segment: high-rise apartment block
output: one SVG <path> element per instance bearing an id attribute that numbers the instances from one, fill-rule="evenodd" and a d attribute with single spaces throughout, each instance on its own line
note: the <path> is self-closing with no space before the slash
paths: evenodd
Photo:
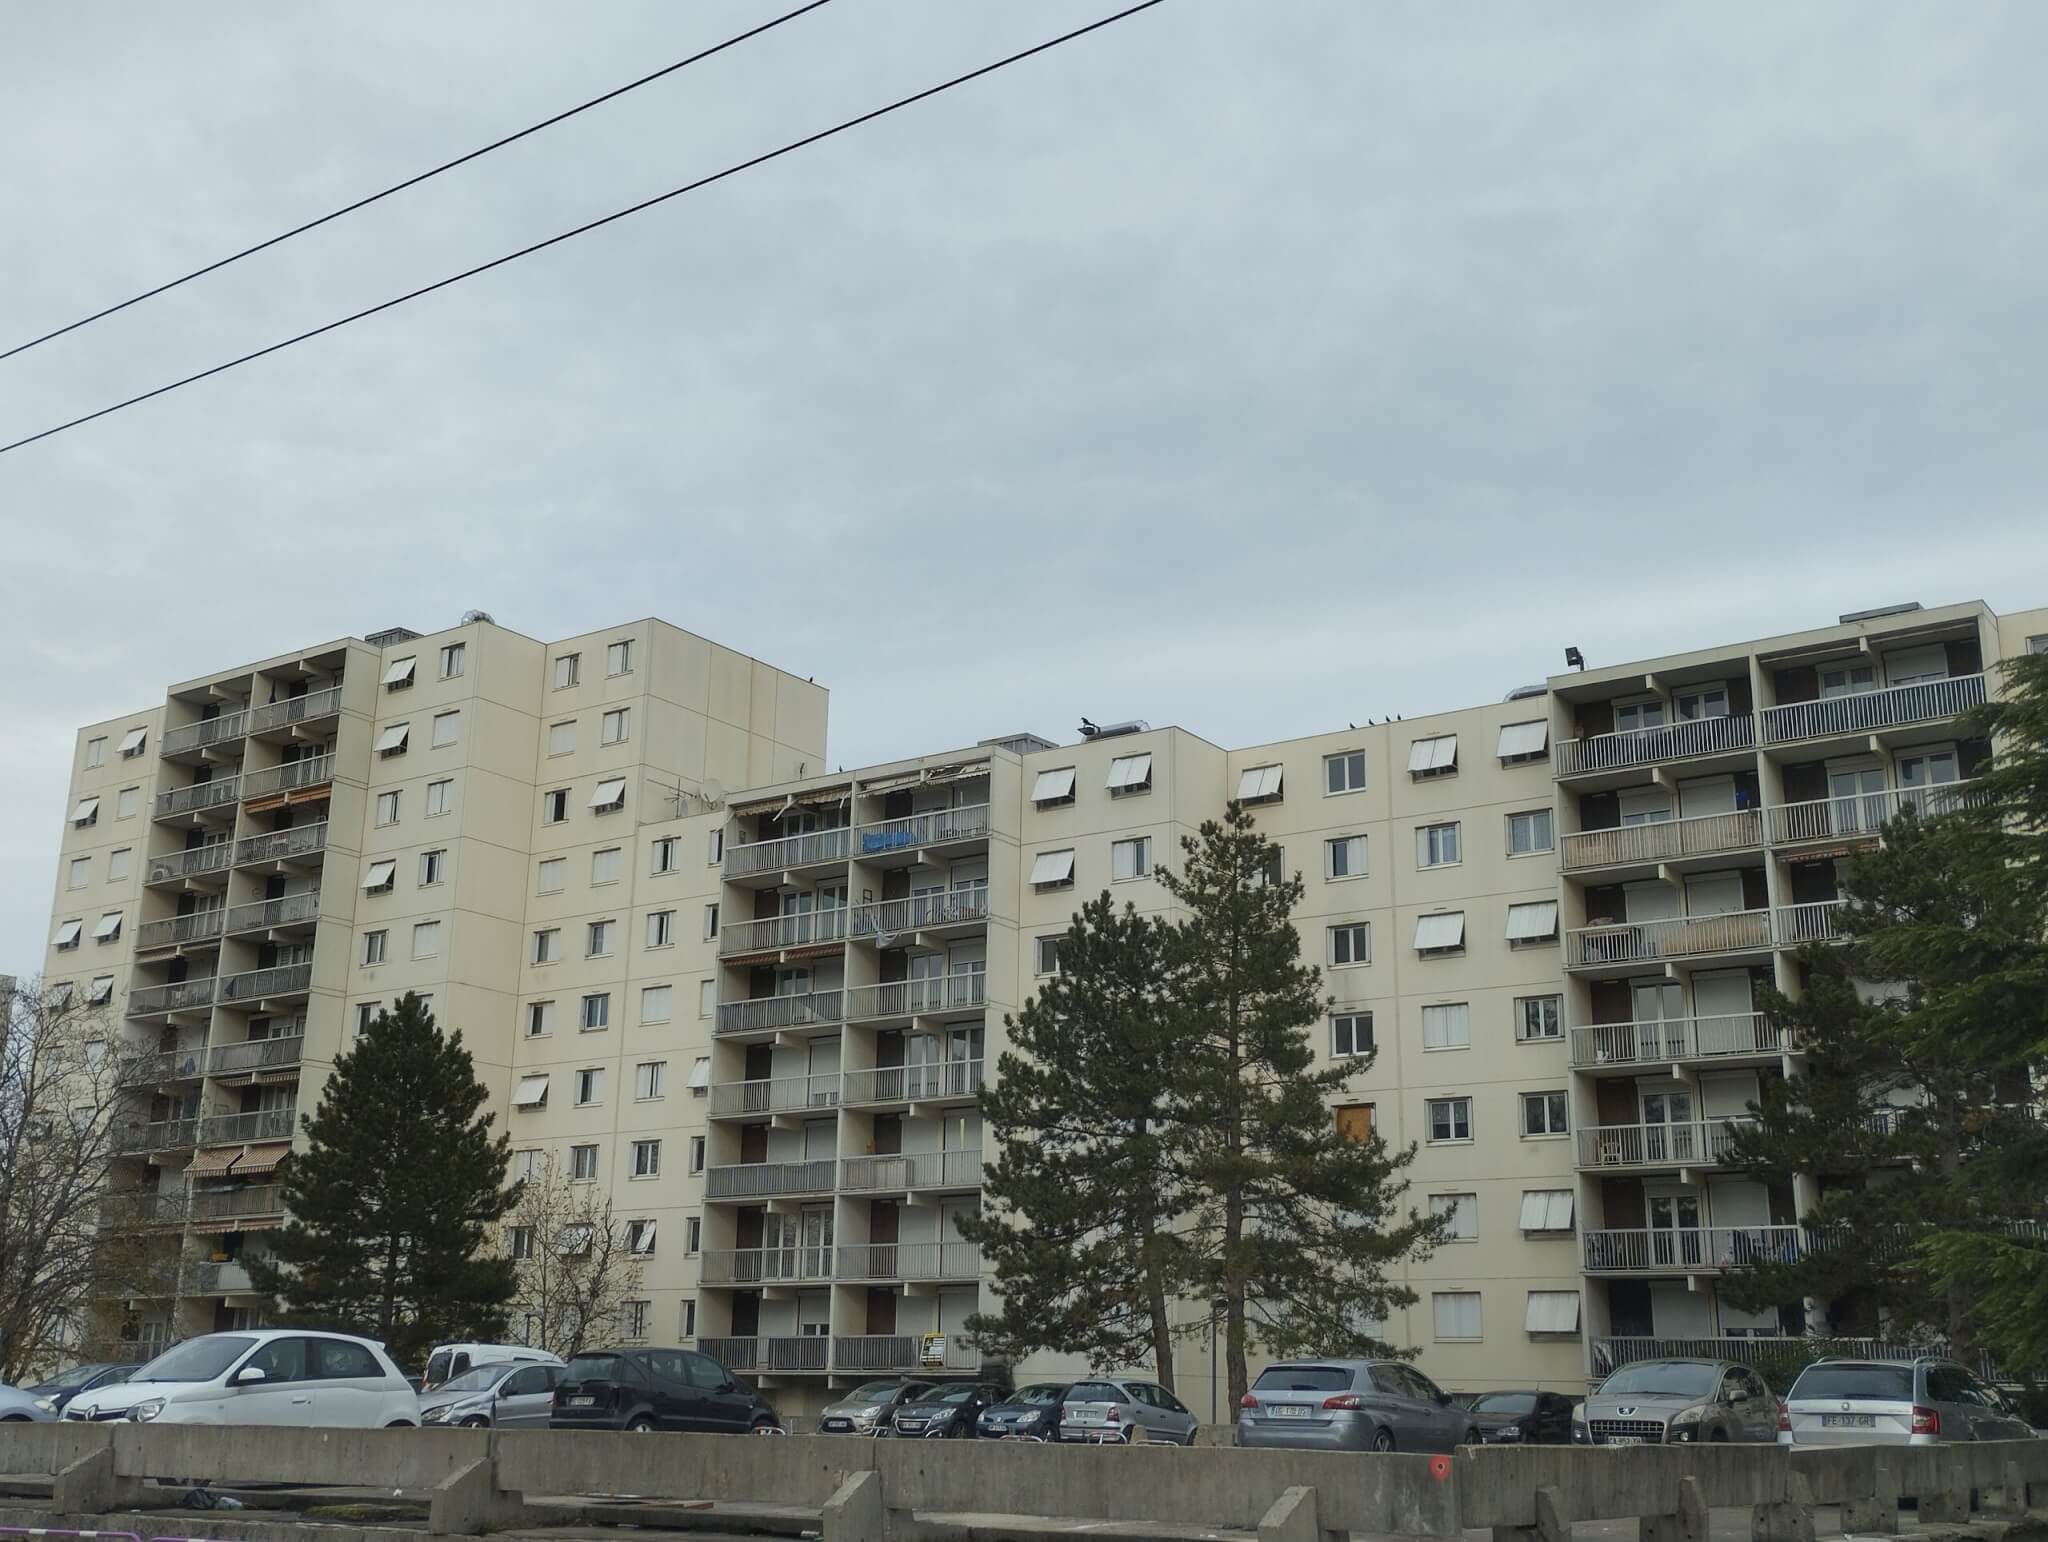
<path id="1" fill-rule="evenodd" d="M 1385 1329 L 1445 1385 L 1564 1385 L 1656 1346 L 1870 1330 L 1851 1303 L 1792 1302 L 1758 1316 L 1718 1300 L 1716 1277 L 1751 1257 L 1802 1246 L 1797 1220 L 1829 1176 L 1734 1171 L 1718 1158 L 1761 1083 L 1795 1068 L 1800 1047 L 1755 1006 L 1760 982 L 1798 992 L 1797 948 L 1832 935 L 1841 864 L 1905 801 L 1938 799 L 1993 752 L 1956 725 L 1995 685 L 1999 658 L 2048 647 L 2048 610 L 2003 618 L 1968 604 L 1887 610 L 1811 631 L 1555 676 L 1495 704 L 1230 751 L 1181 728 L 1108 730 L 1068 746 L 1025 734 L 847 772 L 827 770 L 825 690 L 654 620 L 544 645 L 482 620 L 431 637 L 400 630 L 340 641 L 172 686 L 160 705 L 79 733 L 45 972 L 115 1014 L 133 1099 L 120 1184 L 142 1196 L 166 1264 L 163 1295 L 111 1305 L 104 1328 L 145 1346 L 255 1319 L 246 1263 L 282 1219 L 273 1175 L 334 1058 L 377 1009 L 414 990 L 469 1043 L 514 1147 L 515 1177 L 544 1162 L 610 1196 L 643 1266 L 621 1337 L 697 1344 L 770 1386 L 791 1412 L 870 1374 L 980 1370 L 962 1326 L 992 1289 L 956 1222 L 981 1204 L 979 1089 L 1003 1048 L 1003 1021 L 1059 966 L 1058 940 L 1079 900 L 1100 890 L 1170 914 L 1153 872 L 1235 797 L 1307 882 L 1297 926 L 1334 1002 L 1318 1047 L 1364 1066 L 1331 1118 L 1417 1148 L 1413 1202 L 1453 1217 L 1453 1239 L 1404 1272 L 1419 1301 Z M 1183 1389 L 1207 1375 L 1206 1338 L 1188 1337 Z"/>

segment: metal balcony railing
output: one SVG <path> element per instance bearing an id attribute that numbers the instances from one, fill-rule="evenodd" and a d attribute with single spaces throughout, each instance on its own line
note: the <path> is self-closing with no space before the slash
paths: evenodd
<path id="1" fill-rule="evenodd" d="M 167 756 L 220 744 L 244 737 L 247 725 L 247 714 L 244 709 L 189 724 L 163 730 L 159 739 L 159 753 Z"/>
<path id="2" fill-rule="evenodd" d="M 240 794 L 240 777 L 229 776 L 159 792 L 154 801 L 154 817 L 160 819 L 231 805 L 238 801 Z"/>
<path id="3" fill-rule="evenodd" d="M 723 861 L 727 877 L 735 877 L 845 862 L 849 853 L 851 832 L 846 826 L 772 840 L 747 844 L 726 843 Z"/>
<path id="4" fill-rule="evenodd" d="M 210 1262 L 196 1266 L 193 1277 L 194 1294 L 202 1295 L 248 1294 L 255 1289 L 247 1267 L 243 1263 L 229 1261 L 217 1263 Z"/>
<path id="5" fill-rule="evenodd" d="M 243 777 L 243 799 L 251 800 L 279 792 L 316 786 L 332 781 L 335 758 L 331 753 L 288 762 L 258 770 L 246 772 Z"/>
<path id="6" fill-rule="evenodd" d="M 136 929 L 137 952 L 204 941 L 219 937 L 223 933 L 226 907 L 216 906 L 209 909 L 143 923 Z"/>
<path id="7" fill-rule="evenodd" d="M 220 999 L 224 1002 L 247 1002 L 305 993 L 310 989 L 311 962 L 275 966 L 226 976 L 222 979 Z"/>
<path id="8" fill-rule="evenodd" d="M 341 709 L 342 688 L 337 685 L 249 709 L 247 716 L 247 733 L 262 732 L 331 716 Z"/>
<path id="9" fill-rule="evenodd" d="M 226 928 L 231 934 L 271 928 L 317 919 L 320 907 L 320 891 L 313 890 L 233 907 L 228 910 Z"/>
<path id="10" fill-rule="evenodd" d="M 752 999 L 718 1004 L 715 1031 L 729 1033 L 834 1023 L 841 1020 L 843 1004 L 841 991 L 826 991 Z"/>
<path id="11" fill-rule="evenodd" d="M 1766 708 L 1760 714 L 1762 743 L 1771 744 L 1843 734 L 1858 734 L 1910 724 L 1952 718 L 1983 704 L 1986 698 L 1986 677 L 1980 673 Z"/>
<path id="12" fill-rule="evenodd" d="M 1762 811 L 1752 808 L 1691 817 L 1569 833 L 1562 838 L 1561 857 L 1567 873 L 1600 867 L 1654 863 L 1688 857 L 1743 851 L 1760 846 L 1764 840 Z"/>
<path id="13" fill-rule="evenodd" d="M 980 1058 L 963 1061 L 931 1061 L 914 1064 L 846 1071 L 842 1075 L 842 1100 L 850 1106 L 878 1103 L 887 1104 L 969 1098 L 978 1094 L 983 1080 L 983 1062 Z"/>
<path id="14" fill-rule="evenodd" d="M 1771 807 L 1768 811 L 1770 838 L 1775 844 L 1874 837 L 1906 806 L 1914 807 L 1924 819 L 1953 812 L 1965 805 L 1976 782 L 1962 781 L 1926 786 L 1902 787 Z"/>
<path id="15" fill-rule="evenodd" d="M 1793 1050 L 1792 1035 L 1762 1012 L 1740 1013 L 1580 1026 L 1570 1029 L 1572 1065 L 1585 1067 L 1638 1064 L 1662 1064 L 1729 1057 L 1777 1054 Z"/>
<path id="16" fill-rule="evenodd" d="M 976 1008 L 985 1005 L 985 971 L 961 971 L 952 973 L 850 988 L 846 991 L 845 1014 L 848 1021 Z"/>
<path id="17" fill-rule="evenodd" d="M 986 838 L 991 828 L 989 804 L 982 804 L 922 812 L 905 817 L 860 825 L 856 830 L 855 852 L 864 857 L 874 857 L 896 850 L 908 850 Z"/>
<path id="18" fill-rule="evenodd" d="M 852 932 L 855 937 L 891 937 L 922 929 L 987 921 L 989 914 L 988 886 L 984 883 L 938 892 L 862 904 L 853 909 Z"/>
<path id="19" fill-rule="evenodd" d="M 208 1074 L 216 1076 L 235 1074 L 296 1064 L 302 1057 L 304 1045 L 303 1034 L 252 1040 L 213 1047 L 208 1056 Z"/>
<path id="20" fill-rule="evenodd" d="M 282 1188 L 275 1183 L 234 1189 L 210 1191 L 198 1190 L 193 1192 L 190 1199 L 190 1216 L 195 1221 L 220 1220 L 278 1214 L 283 1211 Z"/>
<path id="21" fill-rule="evenodd" d="M 323 821 L 245 837 L 236 842 L 234 860 L 238 865 L 282 860 L 324 851 L 328 834 L 328 821 Z"/>
<path id="22" fill-rule="evenodd" d="M 699 1338 L 696 1346 L 730 1370 L 749 1373 L 774 1372 L 822 1372 L 827 1370 L 830 1339 L 822 1334 L 815 1335 L 737 1338 L 733 1337 Z"/>
<path id="23" fill-rule="evenodd" d="M 252 1141 L 280 1141 L 292 1139 L 297 1117 L 295 1108 L 277 1108 L 208 1117 L 202 1121 L 201 1143 L 209 1146 Z"/>
<path id="24" fill-rule="evenodd" d="M 1691 719 L 1669 724 L 1561 741 L 1555 747 L 1555 774 L 1561 776 L 1683 760 L 1744 749 L 1755 743 L 1753 719 L 1748 715 Z"/>
<path id="25" fill-rule="evenodd" d="M 827 1244 L 730 1250 L 708 1250 L 701 1256 L 700 1282 L 707 1285 L 749 1285 L 832 1280 L 833 1251 Z"/>
<path id="26" fill-rule="evenodd" d="M 119 1081 L 122 1086 L 153 1086 L 181 1080 L 197 1079 L 201 1074 L 205 1053 L 195 1047 L 140 1054 L 124 1058 L 120 1068 Z"/>
<path id="27" fill-rule="evenodd" d="M 833 1188 L 837 1164 L 832 1158 L 808 1161 L 751 1163 L 708 1168 L 706 1174 L 706 1196 L 713 1199 L 744 1198 L 829 1193 Z"/>
<path id="28" fill-rule="evenodd" d="M 730 1117 L 829 1108 L 838 1104 L 841 1078 L 837 1073 L 817 1074 L 714 1084 L 710 1088 L 710 1112 L 715 1117 Z"/>
<path id="29" fill-rule="evenodd" d="M 1793 1263 L 1815 1249 L 1818 1240 L 1797 1224 L 1740 1227 L 1684 1227 L 1585 1231 L 1581 1236 L 1583 1267 L 1587 1273 L 1664 1273 L 1713 1272 L 1756 1265 Z"/>
<path id="30" fill-rule="evenodd" d="M 846 1192 L 896 1192 L 943 1188 L 976 1188 L 981 1184 L 982 1154 L 979 1148 L 850 1157 L 841 1162 L 841 1187 Z"/>
<path id="31" fill-rule="evenodd" d="M 160 985 L 131 988 L 127 994 L 126 1015 L 133 1017 L 180 1010 L 192 1010 L 210 1006 L 215 998 L 217 978 L 210 976 Z"/>
<path id="32" fill-rule="evenodd" d="M 1772 946 L 1771 912 L 1761 909 L 1589 926 L 1565 932 L 1565 961 L 1568 966 L 1592 966 L 1617 963 L 1641 963 L 1702 954 L 1760 949 Z"/>
<path id="33" fill-rule="evenodd" d="M 1578 1165 L 1588 1169 L 1715 1165 L 1732 1144 L 1735 1130 L 1752 1126 L 1754 1121 L 1746 1117 L 1650 1124 L 1586 1126 L 1576 1132 Z"/>
<path id="34" fill-rule="evenodd" d="M 1778 907 L 1774 913 L 1774 931 L 1778 945 L 1782 947 L 1794 947 L 1812 942 L 1833 940 L 1838 937 L 1838 918 L 1843 902 L 1837 899 Z"/>
<path id="35" fill-rule="evenodd" d="M 119 1133 L 119 1149 L 125 1154 L 138 1154 L 192 1147 L 196 1141 L 198 1123 L 197 1119 L 176 1119 L 130 1125 Z"/>
<path id="36" fill-rule="evenodd" d="M 847 934 L 847 909 L 843 906 L 727 924 L 721 928 L 718 953 L 723 956 L 843 941 Z"/>
<path id="37" fill-rule="evenodd" d="M 181 1224 L 186 1217 L 187 1207 L 184 1194 L 148 1190 L 105 1193 L 99 1203 L 98 1218 L 100 1229 L 108 1231 L 132 1228 Z"/>
<path id="38" fill-rule="evenodd" d="M 192 848 L 150 857 L 147 863 L 145 881 L 150 884 L 172 882 L 185 878 L 225 872 L 231 863 L 233 843 L 225 839 Z"/>
<path id="39" fill-rule="evenodd" d="M 978 1278 L 981 1266 L 980 1248 L 975 1244 L 962 1242 L 872 1243 L 838 1248 L 838 1276 L 845 1280 L 910 1281 L 967 1280 Z"/>
<path id="40" fill-rule="evenodd" d="M 902 1372 L 923 1369 L 974 1370 L 980 1366 L 979 1352 L 956 1334 L 946 1334 L 937 1358 L 926 1358 L 923 1335 L 877 1335 L 833 1336 L 832 1362 L 835 1373 L 846 1375 L 874 1372 Z"/>

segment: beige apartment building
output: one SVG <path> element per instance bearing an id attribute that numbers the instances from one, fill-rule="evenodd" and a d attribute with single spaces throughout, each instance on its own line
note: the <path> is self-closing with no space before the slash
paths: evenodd
<path id="1" fill-rule="evenodd" d="M 1889 611 L 1772 639 L 1557 675 L 1490 705 L 1232 751 L 1181 729 L 1132 726 L 1063 746 L 1027 733 L 850 772 L 827 770 L 824 689 L 653 620 L 546 645 L 481 620 L 429 637 L 400 630 L 341 641 L 170 687 L 160 706 L 80 732 L 45 971 L 118 1014 L 133 1100 L 122 1203 L 160 1238 L 162 1294 L 108 1306 L 121 1353 L 254 1319 L 246 1262 L 282 1220 L 272 1173 L 354 1027 L 410 989 L 466 1036 L 523 1174 L 544 1161 L 609 1195 L 642 1266 L 624 1337 L 696 1344 L 763 1382 L 788 1413 L 874 1373 L 974 1374 L 983 1363 L 960 1329 L 992 1289 L 956 1220 L 980 1205 L 979 1087 L 1003 1050 L 1003 1021 L 1057 965 L 1057 938 L 1081 899 L 1100 891 L 1166 912 L 1153 871 L 1237 797 L 1307 883 L 1298 926 L 1334 1002 L 1318 1041 L 1332 1058 L 1376 1053 L 1331 1117 L 1415 1147 L 1413 1202 L 1452 1214 L 1455 1239 L 1405 1271 L 1418 1302 L 1384 1327 L 1443 1385 L 1583 1385 L 1588 1372 L 1655 1349 L 1862 1328 L 1851 1304 L 1793 1303 L 1757 1318 L 1718 1301 L 1716 1276 L 1760 1250 L 1801 1246 L 1796 1219 L 1827 1175 L 1737 1173 L 1717 1165 L 1730 1123 L 1799 1050 L 1754 1004 L 1759 980 L 1797 993 L 1796 947 L 1831 934 L 1838 864 L 1900 804 L 1971 776 L 1990 749 L 1955 732 L 2000 657 L 2048 646 L 2048 610 L 2004 618 L 1974 604 Z M 1183 1396 L 1205 1416 L 1213 1370 L 1198 1328 L 1176 1367 Z M 1020 1378 L 1068 1369 L 1050 1357 L 1008 1369 Z"/>

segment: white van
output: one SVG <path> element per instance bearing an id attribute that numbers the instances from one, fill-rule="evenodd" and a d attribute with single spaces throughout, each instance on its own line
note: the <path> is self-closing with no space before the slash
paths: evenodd
<path id="1" fill-rule="evenodd" d="M 524 1346 L 475 1343 L 451 1343 L 434 1346 L 430 1354 L 421 1392 L 430 1391 L 476 1366 L 495 1363 L 536 1363 L 560 1366 L 565 1362 L 553 1353 Z"/>

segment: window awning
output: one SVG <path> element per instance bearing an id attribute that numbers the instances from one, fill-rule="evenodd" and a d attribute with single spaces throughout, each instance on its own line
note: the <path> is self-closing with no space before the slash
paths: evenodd
<path id="1" fill-rule="evenodd" d="M 711 1068 L 709 1057 L 695 1060 L 690 1073 L 687 1084 L 690 1089 L 708 1088 Z"/>
<path id="2" fill-rule="evenodd" d="M 100 800 L 96 795 L 80 799 L 74 808 L 71 818 L 71 823 L 80 824 L 93 818 L 96 814 Z"/>
<path id="3" fill-rule="evenodd" d="M 591 795 L 589 806 L 593 809 L 600 810 L 620 807 L 624 803 L 626 783 L 625 778 L 610 778 L 599 782 Z"/>
<path id="4" fill-rule="evenodd" d="M 238 1175 L 246 1175 L 272 1172 L 290 1152 L 290 1144 L 286 1142 L 253 1144 L 246 1147 L 240 1160 L 235 1163 L 234 1170 Z"/>
<path id="5" fill-rule="evenodd" d="M 110 1000 L 113 987 L 113 976 L 103 976 L 92 979 L 86 997 L 87 1004 L 94 1005 L 104 1004 Z"/>
<path id="6" fill-rule="evenodd" d="M 1038 772 L 1031 795 L 1033 802 L 1040 803 L 1068 798 L 1073 795 L 1076 777 L 1076 767 L 1066 767 Z"/>
<path id="7" fill-rule="evenodd" d="M 657 1221 L 650 1219 L 642 1223 L 637 1236 L 633 1238 L 630 1253 L 637 1255 L 650 1255 L 654 1253 L 657 1233 Z"/>
<path id="8" fill-rule="evenodd" d="M 1520 1219 L 1520 1229 L 1530 1231 L 1567 1231 L 1572 1229 L 1575 1195 L 1573 1190 L 1524 1191 Z"/>
<path id="9" fill-rule="evenodd" d="M 1273 764 L 1248 768 L 1241 773 L 1237 795 L 1240 802 L 1270 799 L 1281 795 L 1284 766 Z"/>
<path id="10" fill-rule="evenodd" d="M 1579 1332 L 1580 1297 L 1577 1291 L 1531 1291 L 1528 1295 L 1525 1329 L 1531 1333 L 1570 1334 Z"/>
<path id="11" fill-rule="evenodd" d="M 185 1170 L 187 1179 L 215 1176 L 226 1173 L 244 1153 L 244 1147 L 240 1144 L 218 1148 L 204 1149 L 197 1152 Z"/>
<path id="12" fill-rule="evenodd" d="M 1105 785 L 1109 790 L 1119 790 L 1143 785 L 1150 779 L 1152 756 L 1148 753 L 1115 758 L 1110 765 Z"/>
<path id="13" fill-rule="evenodd" d="M 71 946 L 79 941 L 82 930 L 82 920 L 68 920 L 60 924 L 53 938 L 53 946 L 62 948 Z"/>
<path id="14" fill-rule="evenodd" d="M 107 941 L 119 935 L 123 917 L 121 911 L 102 915 L 96 927 L 94 935 L 97 941 Z"/>
<path id="15" fill-rule="evenodd" d="M 1074 867 L 1074 853 L 1072 849 L 1039 853 L 1035 859 L 1030 880 L 1033 885 L 1042 885 L 1064 883 L 1072 878 Z"/>
<path id="16" fill-rule="evenodd" d="M 361 885 L 364 890 L 372 890 L 388 886 L 395 880 L 396 860 L 380 860 L 370 863 Z"/>
<path id="17" fill-rule="evenodd" d="M 1421 739 L 1412 742 L 1408 769 L 1412 775 L 1454 767 L 1457 757 L 1457 736 L 1453 734 Z"/>
<path id="18" fill-rule="evenodd" d="M 1505 724 L 1501 727 L 1496 755 L 1503 760 L 1543 754 L 1547 751 L 1549 724 L 1547 719 L 1527 722 Z"/>
<path id="19" fill-rule="evenodd" d="M 525 1076 L 520 1080 L 512 1101 L 515 1108 L 538 1108 L 546 1105 L 549 1079 L 546 1075 Z"/>
<path id="20" fill-rule="evenodd" d="M 135 727 L 126 732 L 119 747 L 119 753 L 124 756 L 132 756 L 140 752 L 146 741 L 148 731 L 146 727 Z"/>
<path id="21" fill-rule="evenodd" d="M 375 749 L 380 754 L 392 753 L 405 748 L 409 735 L 409 723 L 393 724 L 384 730 L 376 742 Z"/>
<path id="22" fill-rule="evenodd" d="M 387 687 L 410 683 L 413 677 L 417 661 L 416 656 L 408 656 L 394 660 L 388 667 L 383 677 L 383 684 Z"/>
<path id="23" fill-rule="evenodd" d="M 1419 951 L 1462 947 L 1464 939 L 1465 914 L 1461 911 L 1418 916 L 1413 946 Z"/>
<path id="24" fill-rule="evenodd" d="M 1553 937 L 1557 932 L 1557 902 L 1553 900 L 1510 904 L 1507 911 L 1506 938 L 1511 942 Z"/>

